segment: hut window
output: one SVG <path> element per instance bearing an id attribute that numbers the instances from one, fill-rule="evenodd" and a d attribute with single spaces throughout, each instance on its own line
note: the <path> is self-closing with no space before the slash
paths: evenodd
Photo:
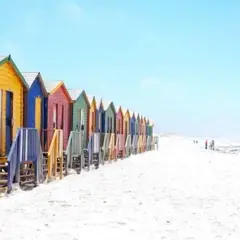
<path id="1" fill-rule="evenodd" d="M 84 125 L 84 111 L 85 110 L 81 109 L 81 114 L 80 119 L 82 128 Z"/>
<path id="2" fill-rule="evenodd" d="M 62 105 L 62 110 L 61 114 L 62 112 L 61 121 L 61 129 L 65 128 L 64 127 L 64 105 Z"/>
<path id="3" fill-rule="evenodd" d="M 98 117 L 99 123 L 99 129 L 101 133 L 101 125 L 102 121 L 101 116 L 101 111 L 99 114 L 99 119 Z"/>
<path id="4" fill-rule="evenodd" d="M 119 118 L 118 121 L 118 131 L 121 135 L 121 122 Z"/>
<path id="5" fill-rule="evenodd" d="M 112 118 L 110 116 L 110 131 L 111 133 L 113 129 L 112 128 Z"/>
<path id="6" fill-rule="evenodd" d="M 94 131 L 95 122 L 94 115 L 95 117 L 95 112 L 93 110 L 92 115 L 92 131 Z"/>
<path id="7" fill-rule="evenodd" d="M 109 125 L 110 125 L 109 122 L 109 120 L 110 122 L 109 117 L 107 117 L 107 132 L 109 133 L 110 130 Z"/>
<path id="8" fill-rule="evenodd" d="M 57 104 L 54 104 L 53 109 L 53 128 L 56 128 L 57 126 Z"/>
<path id="9" fill-rule="evenodd" d="M 77 130 L 81 130 L 80 129 L 81 125 L 80 127 L 81 123 L 81 109 L 77 109 L 77 121 L 76 126 Z"/>

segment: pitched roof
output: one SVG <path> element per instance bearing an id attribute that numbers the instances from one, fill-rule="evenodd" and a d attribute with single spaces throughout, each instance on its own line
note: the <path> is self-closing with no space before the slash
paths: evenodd
<path id="1" fill-rule="evenodd" d="M 60 81 L 48 81 L 44 80 L 44 82 L 47 92 L 50 93 L 52 91 L 61 84 L 64 82 Z"/>
<path id="2" fill-rule="evenodd" d="M 134 115 L 136 118 L 134 111 L 129 110 L 130 117 L 132 118 Z"/>
<path id="3" fill-rule="evenodd" d="M 29 87 L 30 88 L 33 83 L 37 77 L 38 77 L 43 90 L 44 94 L 47 94 L 47 89 L 46 91 L 45 85 L 44 83 L 41 75 L 40 72 L 22 72 L 22 74 L 26 81 Z"/>
<path id="4" fill-rule="evenodd" d="M 67 89 L 69 93 L 69 94 L 73 101 L 76 101 L 80 95 L 83 91 L 82 89 Z"/>
<path id="5" fill-rule="evenodd" d="M 123 108 L 122 109 L 123 114 L 124 116 L 127 112 L 127 110 L 130 114 L 129 109 Z"/>
<path id="6" fill-rule="evenodd" d="M 0 61 L 1 61 L 7 57 L 8 56 L 0 56 Z"/>
<path id="7" fill-rule="evenodd" d="M 111 102 L 111 101 L 102 100 L 104 110 L 108 110 L 106 109 L 110 106 Z"/>
<path id="8" fill-rule="evenodd" d="M 102 103 L 102 99 L 101 98 L 99 99 L 100 98 L 95 98 L 96 103 L 96 107 L 99 108 L 100 108 L 100 104 Z"/>
<path id="9" fill-rule="evenodd" d="M 116 106 L 116 111 L 118 112 L 121 107 L 122 110 L 121 106 L 119 105 Z"/>
<path id="10" fill-rule="evenodd" d="M 94 96 L 92 95 L 86 94 L 90 105 L 91 105 L 94 98 Z"/>
<path id="11" fill-rule="evenodd" d="M 22 74 L 29 86 L 30 87 L 37 77 L 39 72 L 22 72 Z"/>
<path id="12" fill-rule="evenodd" d="M 5 63 L 6 62 L 10 62 L 13 67 L 14 70 L 18 76 L 21 80 L 23 84 L 27 89 L 29 88 L 27 83 L 21 73 L 16 65 L 12 59 L 11 55 L 7 56 L 0 56 L 0 65 Z"/>

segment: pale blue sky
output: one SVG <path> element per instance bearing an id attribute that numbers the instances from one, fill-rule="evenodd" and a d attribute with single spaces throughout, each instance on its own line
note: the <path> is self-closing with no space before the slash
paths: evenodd
<path id="1" fill-rule="evenodd" d="M 40 71 L 45 78 L 55 80 L 64 80 L 68 87 L 83 88 L 90 94 L 100 96 L 137 111 L 153 119 L 157 130 L 204 136 L 208 135 L 238 137 L 240 133 L 240 32 L 240 0 L 234 0 L 164 0 L 149 1 L 133 0 L 94 0 L 34 0 L 10 0 L 1 2 L 0 43 L 0 54 L 11 54 L 21 71 Z"/>

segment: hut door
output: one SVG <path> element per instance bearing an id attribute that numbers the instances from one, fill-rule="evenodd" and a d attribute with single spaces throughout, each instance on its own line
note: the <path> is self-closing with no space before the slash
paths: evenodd
<path id="1" fill-rule="evenodd" d="M 35 100 L 35 127 L 39 132 L 41 128 L 41 98 L 39 97 L 38 96 Z"/>
<path id="2" fill-rule="evenodd" d="M 64 127 L 64 105 L 62 105 L 61 114 L 61 125 L 60 127 L 63 131 Z"/>
<path id="3" fill-rule="evenodd" d="M 93 132 L 95 132 L 95 113 L 96 112 L 92 111 L 92 117 L 91 115 L 92 120 L 91 125 L 92 123 L 91 130 Z"/>
<path id="4" fill-rule="evenodd" d="M 125 137 L 125 141 L 126 139 L 128 134 L 127 133 L 127 129 L 128 125 L 127 127 L 127 121 L 125 121 L 125 133 L 124 131 Z"/>
<path id="5" fill-rule="evenodd" d="M 80 118 L 81 130 L 82 130 L 86 131 L 85 127 L 84 124 L 85 126 L 84 121 L 84 111 L 82 108 L 80 114 Z"/>
<path id="6" fill-rule="evenodd" d="M 120 135 L 121 133 L 121 122 L 119 118 L 118 121 L 118 126 L 117 130 Z"/>
<path id="7" fill-rule="evenodd" d="M 53 128 L 57 128 L 57 104 L 54 104 L 53 109 Z"/>
<path id="8" fill-rule="evenodd" d="M 98 113 L 99 115 L 98 121 L 99 125 L 98 128 L 99 126 L 99 132 L 102 132 L 102 126 L 101 128 L 102 122 L 101 112 Z"/>
<path id="9" fill-rule="evenodd" d="M 12 143 L 12 132 L 13 110 L 13 96 L 12 92 L 6 91 L 6 153 L 8 154 L 10 150 Z"/>

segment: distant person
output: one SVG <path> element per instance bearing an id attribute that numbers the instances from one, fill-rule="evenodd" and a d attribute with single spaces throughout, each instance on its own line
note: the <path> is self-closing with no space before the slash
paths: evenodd
<path id="1" fill-rule="evenodd" d="M 206 139 L 205 144 L 205 149 L 209 148 L 208 147 L 208 141 Z"/>
<path id="2" fill-rule="evenodd" d="M 196 140 L 197 145 L 198 144 L 198 140 Z"/>
<path id="3" fill-rule="evenodd" d="M 216 149 L 215 148 L 215 147 L 214 144 L 215 146 L 215 141 L 213 139 L 212 142 L 212 150 Z"/>

